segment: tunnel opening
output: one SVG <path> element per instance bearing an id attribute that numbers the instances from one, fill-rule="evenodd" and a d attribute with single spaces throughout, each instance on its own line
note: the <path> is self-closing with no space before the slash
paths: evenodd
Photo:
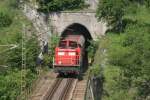
<path id="1" fill-rule="evenodd" d="M 77 35 L 83 35 L 85 39 L 85 43 L 86 49 L 90 44 L 90 40 L 92 40 L 92 37 L 90 33 L 86 27 L 85 26 L 78 23 L 74 23 L 70 25 L 62 32 L 61 37 L 64 37 L 70 34 Z"/>
<path id="2" fill-rule="evenodd" d="M 78 23 L 74 23 L 72 24 L 67 27 L 66 28 L 63 32 L 62 31 L 61 37 L 66 37 L 68 35 L 83 35 L 84 39 L 85 37 L 85 54 L 83 58 L 83 67 L 81 68 L 82 72 L 82 73 L 86 72 L 86 71 L 88 68 L 88 51 L 86 50 L 88 47 L 89 45 L 90 47 L 90 40 L 92 40 L 92 37 L 90 33 L 86 27 L 85 26 Z"/>

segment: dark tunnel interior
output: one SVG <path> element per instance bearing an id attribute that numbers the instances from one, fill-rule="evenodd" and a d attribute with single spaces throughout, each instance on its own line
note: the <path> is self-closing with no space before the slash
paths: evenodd
<path id="1" fill-rule="evenodd" d="M 78 23 L 74 23 L 70 25 L 62 32 L 61 37 L 66 37 L 64 36 L 68 35 L 68 30 L 70 33 L 71 34 L 79 34 L 80 36 L 80 34 L 84 36 L 86 43 L 85 41 L 85 45 L 87 48 L 90 44 L 89 43 L 90 40 L 92 40 L 91 34 L 90 33 L 86 27 Z"/>

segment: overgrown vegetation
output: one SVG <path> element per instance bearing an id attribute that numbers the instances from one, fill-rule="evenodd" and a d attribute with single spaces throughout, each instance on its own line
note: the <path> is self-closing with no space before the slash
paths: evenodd
<path id="1" fill-rule="evenodd" d="M 87 50 L 88 54 L 88 59 L 89 61 L 88 60 L 89 64 L 92 64 L 94 60 L 94 58 L 96 51 L 98 48 L 99 41 L 96 41 L 92 40 L 88 42 L 90 42 L 90 44 L 86 50 Z"/>
<path id="2" fill-rule="evenodd" d="M 21 86 L 22 84 L 24 88 L 23 91 L 29 87 L 31 86 L 32 81 L 36 79 L 37 75 L 36 68 L 36 58 L 38 54 L 38 43 L 36 38 L 37 37 L 33 35 L 34 33 L 34 31 L 32 25 L 21 13 L 17 8 L 17 0 L 4 0 L 0 1 L 0 45 L 9 45 L 5 47 L 1 46 L 0 49 L 0 100 L 16 100 L 19 95 L 20 95 L 21 91 Z M 26 45 L 24 46 L 26 49 L 24 52 L 26 56 L 26 66 L 23 70 L 22 67 L 22 36 L 23 32 L 22 23 L 26 24 L 27 25 L 29 30 L 33 29 L 31 30 L 33 31 L 27 31 L 27 35 L 28 34 L 25 39 L 27 41 L 24 41 Z M 17 46 L 18 47 L 12 48 L 10 47 L 14 46 L 9 44 L 13 44 Z M 28 37 L 29 33 L 31 35 L 32 33 L 32 36 Z M 21 77 L 23 76 L 24 78 Z"/>
<path id="3" fill-rule="evenodd" d="M 52 12 L 68 10 L 81 9 L 85 7 L 86 6 L 84 2 L 84 0 L 37 0 L 39 4 L 39 9 L 37 10 L 44 12 Z"/>
<path id="4" fill-rule="evenodd" d="M 12 21 L 10 17 L 7 13 L 3 12 L 0 12 L 0 27 L 5 27 L 9 26 L 12 22 Z"/>
<path id="5" fill-rule="evenodd" d="M 111 28 L 112 30 L 110 31 L 121 32 L 122 32 L 126 25 L 127 23 L 128 25 L 129 19 L 123 18 L 127 15 L 131 14 L 133 15 L 137 13 L 138 12 L 137 8 L 140 6 L 144 6 L 148 8 L 150 7 L 150 1 L 148 0 L 110 0 L 112 1 L 108 0 L 100 0 L 99 3 L 97 10 L 97 14 L 96 15 L 99 20 L 102 20 L 108 23 L 107 25 L 113 28 Z"/>
<path id="6" fill-rule="evenodd" d="M 53 59 L 55 51 L 55 47 L 58 45 L 60 38 L 59 36 L 55 35 L 51 36 L 51 38 L 49 40 L 49 49 L 48 47 L 49 52 L 47 56 L 47 54 L 44 55 L 44 65 L 51 67 L 53 66 Z"/>
<path id="7" fill-rule="evenodd" d="M 102 49 L 106 49 L 106 57 L 107 61 L 104 68 L 102 72 L 105 78 L 104 86 L 103 99 L 106 100 L 146 100 L 150 99 L 150 62 L 149 64 L 150 56 L 150 27 L 150 18 L 149 20 L 150 14 L 150 4 L 149 6 L 150 2 L 149 0 L 100 0 L 100 2 L 97 11 L 97 16 L 99 20 L 105 20 L 111 28 L 107 33 L 106 37 L 101 39 L 103 42 L 106 38 L 109 41 L 105 42 L 105 47 Z M 99 45 L 103 45 L 102 41 Z M 99 69 L 101 69 L 100 66 Z"/>

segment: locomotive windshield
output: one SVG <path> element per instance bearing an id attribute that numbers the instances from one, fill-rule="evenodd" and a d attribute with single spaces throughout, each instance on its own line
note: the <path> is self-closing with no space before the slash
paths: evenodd
<path id="1" fill-rule="evenodd" d="M 61 48 L 77 48 L 78 46 L 77 42 L 73 41 L 60 41 L 59 46 Z"/>
<path id="2" fill-rule="evenodd" d="M 59 46 L 59 47 L 64 48 L 68 47 L 67 46 L 67 41 L 60 41 Z"/>
<path id="3" fill-rule="evenodd" d="M 72 48 L 77 48 L 77 43 L 73 41 L 69 41 L 69 47 Z"/>

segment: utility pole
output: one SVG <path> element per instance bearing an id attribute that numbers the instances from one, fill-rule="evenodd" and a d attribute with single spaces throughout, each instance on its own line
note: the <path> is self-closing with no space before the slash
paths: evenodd
<path id="1" fill-rule="evenodd" d="M 26 27 L 24 23 L 23 25 L 22 28 L 23 26 L 22 39 L 22 60 L 21 73 L 21 95 L 24 96 L 23 99 L 26 99 L 26 94 L 24 94 L 25 90 L 26 82 L 25 83 L 25 78 L 26 72 L 25 74 L 26 62 Z"/>

